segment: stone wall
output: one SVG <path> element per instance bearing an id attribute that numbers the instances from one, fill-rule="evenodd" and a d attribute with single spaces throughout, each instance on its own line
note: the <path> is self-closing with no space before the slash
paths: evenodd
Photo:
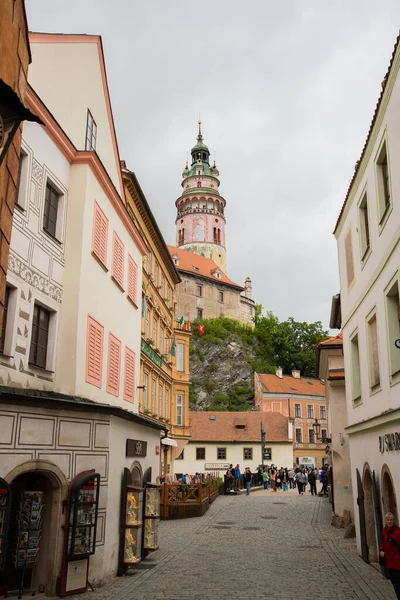
<path id="1" fill-rule="evenodd" d="M 0 4 L 0 77 L 6 84 L 11 86 L 23 102 L 26 88 L 28 66 L 30 62 L 30 57 L 28 37 L 28 31 L 25 14 L 24 0 L 2 0 Z M 7 155 L 0 168 L 0 323 L 2 318 L 9 248 L 10 242 L 17 180 L 22 127 L 16 133 Z"/>

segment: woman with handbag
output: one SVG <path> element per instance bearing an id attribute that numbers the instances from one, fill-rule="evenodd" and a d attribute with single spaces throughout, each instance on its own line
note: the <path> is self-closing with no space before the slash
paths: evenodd
<path id="1" fill-rule="evenodd" d="M 380 563 L 384 562 L 391 582 L 394 588 L 398 600 L 400 600 L 400 528 L 395 523 L 395 516 L 389 512 L 385 516 L 385 526 L 381 535 L 382 542 L 380 548 Z"/>

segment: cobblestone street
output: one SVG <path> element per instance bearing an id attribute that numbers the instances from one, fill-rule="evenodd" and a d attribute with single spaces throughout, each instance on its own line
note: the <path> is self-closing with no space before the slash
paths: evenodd
<path id="1" fill-rule="evenodd" d="M 367 565 L 358 557 L 354 539 L 348 540 L 343 539 L 344 531 L 331 527 L 331 508 L 326 498 L 257 491 L 249 496 L 219 497 L 203 518 L 161 522 L 160 550 L 141 564 L 139 569 L 109 585 L 78 598 L 82 600 L 185 600 L 247 599 L 263 600 L 284 599 L 291 600 L 382 599 L 389 600 L 395 597 L 391 586 L 376 569 Z"/>

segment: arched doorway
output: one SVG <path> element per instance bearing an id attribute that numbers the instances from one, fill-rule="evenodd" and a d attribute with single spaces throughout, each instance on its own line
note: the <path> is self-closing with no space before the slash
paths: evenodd
<path id="1" fill-rule="evenodd" d="M 25 587 L 31 587 L 42 590 L 49 596 L 57 594 L 57 580 L 60 575 L 63 543 L 63 529 L 62 509 L 63 501 L 67 498 L 68 484 L 65 475 L 53 462 L 44 460 L 32 460 L 15 467 L 4 479 L 10 484 L 13 494 L 13 499 L 11 515 L 11 523 L 14 523 L 14 540 L 11 532 L 10 537 L 10 543 L 15 544 L 18 534 L 17 520 L 21 512 L 21 501 L 29 492 L 40 493 L 43 501 L 42 518 L 40 528 L 40 539 L 38 556 L 34 569 L 27 569 L 25 579 Z M 11 551 L 2 578 L 2 585 L 8 589 L 18 589 L 21 582 L 21 568 L 16 568 Z"/>
<path id="2" fill-rule="evenodd" d="M 382 469 L 381 482 L 383 510 L 384 514 L 390 512 L 394 514 L 398 523 L 398 517 L 396 497 L 395 490 L 391 474 L 389 467 L 385 464 Z"/>
<path id="3" fill-rule="evenodd" d="M 142 487 L 143 485 L 143 477 L 141 464 L 137 461 L 134 461 L 134 462 L 131 467 L 131 485 L 135 486 L 136 487 Z"/>
<path id="4" fill-rule="evenodd" d="M 368 550 L 368 558 L 369 562 L 378 563 L 378 544 L 376 532 L 375 509 L 375 505 L 373 487 L 373 482 L 371 472 L 367 465 L 364 469 L 363 485 L 364 491 L 364 499 L 365 521 L 366 535 Z"/>

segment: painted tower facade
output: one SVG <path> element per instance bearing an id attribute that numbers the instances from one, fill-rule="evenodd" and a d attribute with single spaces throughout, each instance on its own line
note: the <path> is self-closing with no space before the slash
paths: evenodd
<path id="1" fill-rule="evenodd" d="M 176 202 L 177 211 L 176 224 L 176 246 L 188 251 L 213 260 L 225 274 L 226 273 L 225 200 L 219 193 L 219 172 L 214 162 L 213 166 L 210 166 L 210 152 L 207 146 L 203 141 L 201 130 L 201 121 L 199 121 L 199 130 L 197 138 L 197 142 L 191 151 L 191 162 L 190 169 L 187 163 L 182 175 L 183 179 L 182 184 L 183 192 Z"/>

